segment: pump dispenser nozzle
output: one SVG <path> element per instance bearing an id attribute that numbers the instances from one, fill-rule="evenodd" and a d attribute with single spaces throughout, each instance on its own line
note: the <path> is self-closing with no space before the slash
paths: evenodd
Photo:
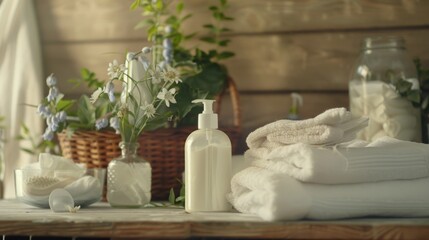
<path id="1" fill-rule="evenodd" d="M 217 114 L 213 112 L 213 104 L 216 100 L 201 99 L 197 99 L 192 101 L 192 103 L 203 103 L 204 107 L 204 109 L 202 113 L 198 115 L 198 128 L 201 129 L 217 129 L 218 127 L 218 116 Z"/>

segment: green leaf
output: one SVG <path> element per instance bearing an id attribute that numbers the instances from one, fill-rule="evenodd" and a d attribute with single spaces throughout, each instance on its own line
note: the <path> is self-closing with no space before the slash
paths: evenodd
<path id="1" fill-rule="evenodd" d="M 221 46 L 227 46 L 230 41 L 229 39 L 224 39 L 226 40 L 222 40 L 218 42 L 218 45 Z"/>
<path id="2" fill-rule="evenodd" d="M 184 39 L 187 40 L 191 39 L 195 36 L 196 36 L 197 33 L 193 33 L 191 34 L 185 35 Z"/>
<path id="3" fill-rule="evenodd" d="M 163 0 L 156 0 L 156 7 L 158 11 L 162 11 L 163 10 L 165 5 Z"/>
<path id="4" fill-rule="evenodd" d="M 205 42 L 212 43 L 216 43 L 216 39 L 212 37 L 207 37 L 209 36 L 205 37 L 201 37 L 200 40 Z"/>
<path id="5" fill-rule="evenodd" d="M 400 80 L 396 83 L 396 90 L 400 93 L 402 94 L 405 93 L 411 89 L 412 85 L 413 84 L 407 81 L 402 79 Z"/>
<path id="6" fill-rule="evenodd" d="M 170 25 L 177 25 L 179 20 L 176 16 L 171 16 L 167 18 L 165 22 Z"/>
<path id="7" fill-rule="evenodd" d="M 190 18 L 191 16 L 192 18 L 192 14 L 188 14 L 184 16 L 184 18 L 183 16 L 181 20 L 182 22 Z"/>
<path id="8" fill-rule="evenodd" d="M 210 5 L 209 10 L 213 11 L 217 11 L 220 9 L 216 6 L 211 6 Z"/>
<path id="9" fill-rule="evenodd" d="M 29 135 L 30 131 L 28 127 L 23 123 L 22 122 L 21 127 L 22 133 L 27 136 Z"/>
<path id="10" fill-rule="evenodd" d="M 61 99 L 58 103 L 56 107 L 56 111 L 58 112 L 62 111 L 66 111 L 71 107 L 74 105 L 75 101 L 76 100 L 69 100 Z"/>
<path id="11" fill-rule="evenodd" d="M 175 198 L 176 200 L 175 194 L 173 188 L 170 189 L 169 197 L 169 201 L 173 206 L 175 203 Z"/>
<path id="12" fill-rule="evenodd" d="M 414 103 L 420 103 L 420 94 L 418 90 L 412 90 L 408 91 L 407 95 L 407 99 Z"/>
<path id="13" fill-rule="evenodd" d="M 183 1 L 182 1 L 178 3 L 176 7 L 176 10 L 177 14 L 181 14 L 182 10 L 183 12 L 184 5 Z"/>
<path id="14" fill-rule="evenodd" d="M 201 72 L 193 76 L 184 79 L 184 82 L 190 86 L 192 86 L 192 89 L 197 89 L 202 92 L 206 92 L 210 96 L 214 96 L 224 89 L 226 81 L 227 75 L 225 70 L 220 64 L 214 63 L 205 63 L 202 67 Z"/>
<path id="15" fill-rule="evenodd" d="M 185 196 L 185 185 L 182 183 L 180 191 L 180 196 Z"/>
<path id="16" fill-rule="evenodd" d="M 226 6 L 227 4 L 227 0 L 220 0 L 220 4 L 223 6 Z"/>
<path id="17" fill-rule="evenodd" d="M 235 56 L 235 53 L 227 51 L 223 51 L 225 52 L 220 52 L 222 53 L 218 54 L 217 58 L 218 60 L 225 59 Z"/>
<path id="18" fill-rule="evenodd" d="M 214 11 L 213 16 L 216 20 L 220 20 L 219 21 L 224 19 L 224 14 L 220 12 L 215 12 Z"/>
<path id="19" fill-rule="evenodd" d="M 153 19 L 145 19 L 141 21 L 133 28 L 137 29 L 144 28 L 155 24 L 155 23 Z"/>
<path id="20" fill-rule="evenodd" d="M 35 155 L 35 151 L 34 151 L 31 149 L 26 148 L 22 148 L 20 149 L 27 153 L 31 155 Z"/>
<path id="21" fill-rule="evenodd" d="M 185 196 L 180 196 L 175 199 L 176 202 L 180 202 L 184 200 L 185 200 Z"/>
<path id="22" fill-rule="evenodd" d="M 209 30 L 215 29 L 215 26 L 212 24 L 207 24 L 203 25 L 204 28 L 211 29 Z"/>
<path id="23" fill-rule="evenodd" d="M 136 0 L 130 5 L 130 9 L 133 10 L 134 10 L 139 7 L 140 3 L 141 0 Z"/>
<path id="24" fill-rule="evenodd" d="M 96 120 L 95 113 L 95 107 L 91 104 L 89 99 L 86 95 L 82 95 L 78 101 L 78 106 L 77 115 L 79 119 L 82 124 L 87 126 L 87 128 L 91 128 L 91 126 L 94 126 Z"/>

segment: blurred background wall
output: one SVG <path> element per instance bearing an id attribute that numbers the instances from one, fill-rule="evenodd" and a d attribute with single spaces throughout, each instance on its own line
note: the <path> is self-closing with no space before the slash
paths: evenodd
<path id="1" fill-rule="evenodd" d="M 405 38 L 410 56 L 422 58 L 423 65 L 429 66 L 429 0 L 230 0 L 230 14 L 236 18 L 228 27 L 232 29 L 230 49 L 236 53 L 236 57 L 225 62 L 240 91 L 243 132 L 244 137 L 252 130 L 266 123 L 286 117 L 291 103 L 290 92 L 300 92 L 304 98 L 304 106 L 300 112 L 302 118 L 312 117 L 328 108 L 348 106 L 348 88 L 349 74 L 358 55 L 362 39 L 369 36 L 399 35 Z M 38 21 L 41 34 L 45 75 L 54 72 L 60 80 L 60 90 L 70 97 L 78 96 L 89 91 L 84 88 L 74 88 L 66 80 L 79 77 L 81 67 L 86 67 L 93 71 L 102 79 L 106 79 L 107 64 L 114 59 L 123 60 L 126 51 L 138 51 L 147 44 L 145 29 L 134 30 L 134 26 L 143 18 L 139 10 L 133 11 L 128 9 L 133 0 L 35 0 Z M 183 30 L 189 34 L 202 29 L 202 25 L 211 21 L 207 7 L 211 1 L 193 0 L 185 0 L 185 11 L 194 14 L 185 24 Z M 220 117 L 224 124 L 232 124 L 232 114 L 229 101 L 225 99 Z M 199 40 L 188 41 L 188 46 L 199 46 Z"/>

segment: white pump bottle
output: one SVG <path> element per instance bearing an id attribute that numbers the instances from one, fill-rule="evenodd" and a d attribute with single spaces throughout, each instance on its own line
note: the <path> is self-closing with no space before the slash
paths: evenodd
<path id="1" fill-rule="evenodd" d="M 218 119 L 217 114 L 213 113 L 212 107 L 214 100 L 205 100 L 200 99 L 192 101 L 195 103 L 204 103 L 204 111 L 198 117 L 198 129 L 190 134 L 187 139 L 185 145 L 185 210 L 188 212 L 217 211 L 230 211 L 231 207 L 226 198 L 226 194 L 230 192 L 230 183 L 232 172 L 232 165 L 231 161 L 232 153 L 230 140 L 224 132 L 217 130 L 218 126 Z"/>

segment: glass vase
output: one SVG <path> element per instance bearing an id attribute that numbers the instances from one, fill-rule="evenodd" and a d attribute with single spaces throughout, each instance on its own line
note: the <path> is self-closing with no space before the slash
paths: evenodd
<path id="1" fill-rule="evenodd" d="M 401 37 L 390 37 L 382 37 L 368 38 L 363 41 L 361 52 L 356 64 L 352 72 L 349 84 L 350 110 L 354 115 L 367 116 L 369 119 L 369 126 L 358 133 L 358 137 L 364 140 L 371 141 L 384 136 L 388 136 L 403 140 L 421 142 L 421 128 L 420 111 L 418 107 L 414 107 L 409 98 L 411 92 L 417 93 L 419 89 L 419 83 L 417 79 L 417 72 L 411 60 L 406 53 L 405 42 Z M 400 93 L 407 94 L 407 96 L 401 96 Z"/>
<path id="2" fill-rule="evenodd" d="M 108 168 L 107 195 L 107 200 L 112 207 L 135 208 L 141 207 L 150 202 L 151 198 L 151 168 L 150 163 L 137 155 L 138 143 L 131 143 L 121 142 L 119 145 L 122 151 L 121 157 L 113 160 L 109 163 Z"/>

